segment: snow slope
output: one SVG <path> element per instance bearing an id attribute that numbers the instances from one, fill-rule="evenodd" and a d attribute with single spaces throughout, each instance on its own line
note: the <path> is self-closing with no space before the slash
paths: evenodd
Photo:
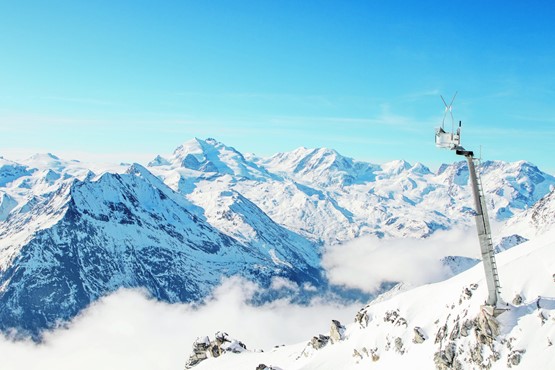
<path id="1" fill-rule="evenodd" d="M 514 367 L 524 369 L 544 369 L 555 368 L 555 237 L 554 229 L 531 241 L 524 243 L 498 255 L 497 259 L 502 286 L 501 295 L 508 309 L 494 320 L 482 313 L 481 307 L 487 295 L 482 263 L 446 281 L 420 287 L 368 305 L 358 312 L 353 323 L 348 323 L 341 339 L 332 340 L 337 333 L 322 333 L 332 338 L 321 348 L 316 350 L 307 337 L 307 342 L 275 348 L 265 352 L 225 353 L 217 358 L 209 358 L 193 368 L 200 370 L 217 369 L 253 369 L 262 364 L 275 369 L 348 369 L 371 368 L 381 369 L 404 368 L 430 369 L 435 368 L 480 368 L 503 369 Z M 246 343 L 247 348 L 257 345 Z"/>

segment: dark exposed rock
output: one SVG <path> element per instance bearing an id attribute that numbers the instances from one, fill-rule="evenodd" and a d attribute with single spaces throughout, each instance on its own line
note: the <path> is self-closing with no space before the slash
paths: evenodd
<path id="1" fill-rule="evenodd" d="M 397 310 L 387 311 L 386 312 L 384 316 L 384 322 L 388 322 L 393 324 L 396 326 L 404 325 L 406 328 L 408 325 L 406 319 L 401 316 L 400 315 L 398 308 Z"/>
<path id="2" fill-rule="evenodd" d="M 396 337 L 394 342 L 395 344 L 395 348 L 396 352 L 401 353 L 399 354 L 403 354 L 405 353 L 404 344 L 401 337 Z"/>
<path id="3" fill-rule="evenodd" d="M 226 332 L 216 332 L 214 341 L 210 341 L 208 336 L 197 338 L 193 344 L 193 352 L 190 356 L 185 365 L 185 369 L 190 369 L 209 357 L 218 357 L 227 352 L 236 353 L 241 353 L 247 349 L 244 343 L 230 338 Z"/>
<path id="4" fill-rule="evenodd" d="M 363 359 L 363 357 L 361 353 L 356 349 L 354 349 L 353 354 L 352 356 L 354 357 L 358 357 L 359 359 Z"/>
<path id="5" fill-rule="evenodd" d="M 457 348 L 455 342 L 451 342 L 446 346 L 445 350 L 440 350 L 434 354 L 434 362 L 438 370 L 450 370 L 454 369 L 461 370 L 464 368 L 463 367 L 456 357 L 457 355 Z"/>
<path id="6" fill-rule="evenodd" d="M 419 344 L 424 342 L 427 338 L 422 328 L 418 327 L 416 327 L 413 329 L 414 333 L 413 343 Z"/>
<path id="7" fill-rule="evenodd" d="M 400 315 L 398 310 L 394 310 L 390 311 L 386 311 L 385 315 L 384 316 L 384 322 L 386 322 L 395 323 L 395 322 Z"/>
<path id="8" fill-rule="evenodd" d="M 519 365 L 523 355 L 526 351 L 527 350 L 514 350 L 508 355 L 507 360 L 507 367 L 511 368 L 513 366 Z"/>
<path id="9" fill-rule="evenodd" d="M 380 358 L 379 354 L 378 353 L 378 349 L 376 348 L 372 349 L 370 349 L 370 354 L 373 362 L 377 362 Z"/>
<path id="10" fill-rule="evenodd" d="M 318 350 L 322 348 L 327 345 L 330 339 L 330 337 L 325 335 L 319 334 L 318 336 L 314 336 L 310 341 L 309 343 L 314 349 Z"/>
<path id="11" fill-rule="evenodd" d="M 441 341 L 445 338 L 447 331 L 447 323 L 439 328 L 437 333 L 435 339 L 434 343 L 441 343 Z"/>
<path id="12" fill-rule="evenodd" d="M 548 320 L 548 315 L 547 317 L 544 311 L 540 311 L 538 314 L 539 319 L 540 318 L 542 326 L 543 325 L 544 325 L 547 320 Z"/>
<path id="13" fill-rule="evenodd" d="M 483 308 L 480 312 L 478 316 L 475 320 L 476 327 L 475 331 L 478 342 L 485 344 L 491 344 L 493 341 L 499 334 L 500 325 L 498 320 L 494 316 L 487 312 L 487 310 Z"/>
<path id="14" fill-rule="evenodd" d="M 460 324 L 457 320 L 449 336 L 450 340 L 455 340 L 460 337 Z"/>
<path id="15" fill-rule="evenodd" d="M 256 370 L 281 370 L 280 368 L 273 366 L 268 366 L 264 364 L 259 364 L 256 368 Z"/>
<path id="16" fill-rule="evenodd" d="M 480 366 L 482 366 L 481 365 L 483 361 L 482 349 L 482 345 L 480 343 L 476 343 L 471 349 L 470 351 L 471 359 L 472 362 Z"/>
<path id="17" fill-rule="evenodd" d="M 474 322 L 473 320 L 469 320 L 467 319 L 463 324 L 461 327 L 460 331 L 460 335 L 464 337 L 466 337 L 469 335 L 469 331 L 474 327 Z"/>
<path id="18" fill-rule="evenodd" d="M 334 343 L 338 342 L 344 339 L 345 339 L 345 326 L 341 325 L 341 323 L 340 322 L 336 320 L 332 320 L 332 322 L 330 330 L 330 340 Z"/>
<path id="19" fill-rule="evenodd" d="M 355 322 L 357 322 L 360 326 L 362 328 L 367 327 L 369 321 L 369 317 L 367 311 L 365 310 L 360 310 L 362 311 L 358 311 L 355 317 Z"/>

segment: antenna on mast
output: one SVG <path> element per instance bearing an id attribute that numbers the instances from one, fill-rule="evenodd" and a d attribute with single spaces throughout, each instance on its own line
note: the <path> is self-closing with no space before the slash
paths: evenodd
<path id="1" fill-rule="evenodd" d="M 442 148 L 453 149 L 457 149 L 460 145 L 460 139 L 461 123 L 460 121 L 456 132 L 455 129 L 455 123 L 452 111 L 452 106 L 455 99 L 457 95 L 458 91 L 456 91 L 450 103 L 448 105 L 442 95 L 440 95 L 445 107 L 444 112 L 442 123 L 440 127 L 436 129 L 435 140 L 436 146 Z M 452 128 L 451 132 L 445 131 L 444 123 L 448 112 L 449 112 L 451 118 Z"/>
<path id="2" fill-rule="evenodd" d="M 444 122 L 448 112 L 450 113 L 452 125 L 452 131 L 454 131 L 454 119 L 452 111 L 452 106 L 455 99 L 458 93 L 458 91 L 456 91 L 449 105 L 446 102 L 442 95 L 440 95 L 441 98 L 445 106 L 444 114 L 442 122 L 442 128 L 444 128 Z"/>

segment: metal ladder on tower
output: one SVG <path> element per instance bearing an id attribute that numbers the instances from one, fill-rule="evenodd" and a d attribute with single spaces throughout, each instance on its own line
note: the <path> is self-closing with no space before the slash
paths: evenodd
<path id="1" fill-rule="evenodd" d="M 491 264 L 491 268 L 493 275 L 496 293 L 498 298 L 500 295 L 500 283 L 498 271 L 493 248 L 493 243 L 490 224 L 487 209 L 487 205 L 485 196 L 483 190 L 481 175 L 481 162 L 480 158 L 472 158 L 472 160 L 476 169 L 476 184 L 480 200 L 481 210 L 482 210 L 481 214 L 484 226 L 485 234 L 485 238 L 488 246 L 487 250 L 488 256 L 483 256 L 488 258 Z"/>

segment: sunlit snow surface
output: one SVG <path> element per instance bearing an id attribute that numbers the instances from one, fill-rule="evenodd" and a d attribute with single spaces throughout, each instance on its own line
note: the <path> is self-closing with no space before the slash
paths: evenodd
<path id="1" fill-rule="evenodd" d="M 358 323 L 348 323 L 345 340 L 334 344 L 329 344 L 318 351 L 307 347 L 308 339 L 298 344 L 281 347 L 263 353 L 249 352 L 241 354 L 227 354 L 218 358 L 211 358 L 199 364 L 195 369 L 246 369 L 253 368 L 262 363 L 284 369 L 348 369 L 371 368 L 381 369 L 406 368 L 430 369 L 435 368 L 433 359 L 436 352 L 440 350 L 440 343 L 435 343 L 436 335 L 443 325 L 447 325 L 447 338 L 451 334 L 457 322 L 462 323 L 477 316 L 487 294 L 482 265 L 479 265 L 447 281 L 420 287 L 397 295 L 387 300 L 372 304 L 366 308 L 369 319 L 368 325 L 363 327 Z M 493 369 L 506 369 L 509 354 L 523 350 L 520 364 L 514 368 L 529 369 L 547 369 L 555 367 L 555 304 L 555 230 L 498 255 L 498 263 L 502 285 L 501 296 L 507 302 L 512 302 L 517 293 L 523 297 L 523 302 L 516 306 L 511 303 L 507 305 L 508 311 L 498 317 L 502 331 L 491 347 L 500 355 L 498 361 L 490 360 Z M 454 343 L 460 351 L 456 357 L 465 368 L 477 367 L 469 361 L 470 351 L 477 342 L 475 334 L 472 330 L 468 336 L 441 341 L 444 348 L 449 343 Z M 384 321 L 385 313 L 397 310 L 406 323 Z M 414 327 L 420 327 L 428 338 L 422 343 L 413 343 Z M 375 350 L 380 359 L 374 362 L 362 348 Z M 395 338 L 400 338 L 403 344 L 402 353 L 395 349 Z M 482 353 L 485 360 L 493 353 L 486 345 Z M 474 293 L 469 299 L 464 293 L 465 287 Z M 475 291 L 472 284 L 479 285 Z M 362 356 L 354 355 L 356 350 Z"/>

